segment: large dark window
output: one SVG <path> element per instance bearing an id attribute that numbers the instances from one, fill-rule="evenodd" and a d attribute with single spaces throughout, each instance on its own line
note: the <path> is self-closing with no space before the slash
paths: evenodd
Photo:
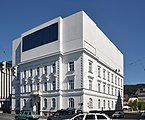
<path id="1" fill-rule="evenodd" d="M 22 52 L 26 51 L 39 46 L 52 42 L 58 40 L 58 23 L 54 23 L 56 24 L 53 24 L 49 26 L 35 32 L 31 34 L 24 37 L 23 36 L 22 45 Z"/>

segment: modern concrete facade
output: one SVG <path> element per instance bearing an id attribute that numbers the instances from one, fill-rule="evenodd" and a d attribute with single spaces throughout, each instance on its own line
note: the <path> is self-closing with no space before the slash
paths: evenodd
<path id="1" fill-rule="evenodd" d="M 109 39 L 105 35 L 90 18 L 85 12 L 82 11 L 67 17 L 63 18 L 59 17 L 47 22 L 28 31 L 22 34 L 21 37 L 13 41 L 13 62 L 18 65 L 18 76 L 14 80 L 13 93 L 12 110 L 16 110 L 16 106 L 22 110 L 32 110 L 40 112 L 41 115 L 46 112 L 46 113 L 50 110 L 54 110 L 71 107 L 82 109 L 85 111 L 94 110 L 113 110 L 118 107 L 116 105 L 119 96 L 121 100 L 120 105 L 123 101 L 123 86 L 124 82 L 123 78 L 124 74 L 123 55 Z M 46 30 L 51 31 L 48 36 L 43 34 L 43 33 L 47 34 Z M 45 39 L 46 36 L 49 40 L 45 43 Z M 54 37 L 48 37 L 50 35 Z M 37 40 L 40 36 L 40 38 L 37 42 Z"/>
<path id="2" fill-rule="evenodd" d="M 12 87 L 11 83 L 12 81 L 12 62 L 10 61 L 2 61 L 4 62 L 0 62 L 0 111 L 9 113 L 11 112 L 11 103 Z"/>

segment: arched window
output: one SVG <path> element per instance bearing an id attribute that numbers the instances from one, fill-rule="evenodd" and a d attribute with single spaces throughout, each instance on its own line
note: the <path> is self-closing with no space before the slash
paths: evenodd
<path id="1" fill-rule="evenodd" d="M 37 84 L 37 91 L 39 91 L 39 88 L 40 84 L 38 82 Z"/>
<path id="2" fill-rule="evenodd" d="M 52 90 L 56 90 L 56 81 L 55 78 L 52 82 Z"/>
<path id="3" fill-rule="evenodd" d="M 103 106 L 105 110 L 106 107 L 105 100 L 103 100 Z"/>
<path id="4" fill-rule="evenodd" d="M 74 108 L 74 98 L 69 98 L 69 108 Z"/>
<path id="5" fill-rule="evenodd" d="M 47 99 L 45 97 L 44 102 L 44 108 L 47 108 Z"/>
<path id="6" fill-rule="evenodd" d="M 26 99 L 24 99 L 24 107 L 26 107 Z"/>
<path id="7" fill-rule="evenodd" d="M 89 98 L 89 108 L 93 108 L 93 102 L 92 98 Z"/>
<path id="8" fill-rule="evenodd" d="M 54 110 L 56 106 L 56 102 L 55 98 L 52 98 L 52 107 Z"/>
<path id="9" fill-rule="evenodd" d="M 47 82 L 44 82 L 44 91 L 47 91 Z"/>
<path id="10" fill-rule="evenodd" d="M 110 111 L 110 101 L 108 99 L 108 108 Z"/>
<path id="11" fill-rule="evenodd" d="M 100 103 L 100 99 L 98 99 L 98 109 L 100 109 L 101 108 Z"/>
<path id="12" fill-rule="evenodd" d="M 112 110 L 114 107 L 114 102 L 112 100 Z"/>
<path id="13" fill-rule="evenodd" d="M 26 93 L 26 85 L 24 85 L 24 93 Z"/>
<path id="14" fill-rule="evenodd" d="M 30 99 L 30 108 L 32 108 L 32 99 Z"/>

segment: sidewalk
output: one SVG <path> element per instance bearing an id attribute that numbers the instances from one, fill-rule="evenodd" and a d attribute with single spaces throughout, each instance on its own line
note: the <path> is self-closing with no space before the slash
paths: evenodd
<path id="1" fill-rule="evenodd" d="M 47 120 L 47 117 L 45 116 L 40 116 L 39 120 Z"/>

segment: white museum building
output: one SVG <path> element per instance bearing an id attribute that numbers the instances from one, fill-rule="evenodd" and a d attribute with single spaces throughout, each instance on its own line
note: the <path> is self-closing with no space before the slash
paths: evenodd
<path id="1" fill-rule="evenodd" d="M 13 64 L 17 65 L 17 76 L 13 78 L 12 89 L 13 94 L 12 97 L 12 110 L 31 110 L 36 111 L 42 115 L 50 110 L 55 110 L 68 108 L 72 108 L 81 109 L 86 112 L 90 110 L 113 110 L 117 108 L 116 106 L 119 96 L 122 104 L 123 100 L 124 68 L 124 60 L 123 55 L 117 48 L 102 31 L 98 28 L 96 24 L 83 10 L 79 12 L 64 18 L 59 17 L 49 21 L 21 34 L 19 38 L 13 41 Z"/>

